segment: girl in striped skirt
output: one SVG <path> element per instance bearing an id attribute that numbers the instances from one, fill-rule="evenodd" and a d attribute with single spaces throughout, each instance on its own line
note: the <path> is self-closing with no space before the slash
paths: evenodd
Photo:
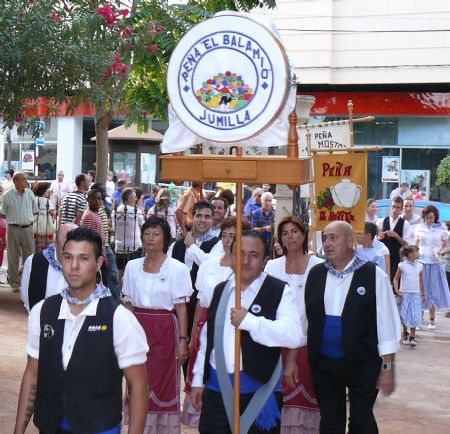
<path id="1" fill-rule="evenodd" d="M 418 246 L 409 245 L 403 247 L 400 251 L 403 261 L 399 264 L 398 269 L 394 278 L 394 288 L 401 301 L 399 309 L 403 330 L 403 344 L 409 344 L 412 349 L 416 346 L 415 335 L 416 328 L 422 324 L 422 305 L 425 301 L 425 293 L 423 279 L 423 265 L 416 261 L 420 258 Z M 408 338 L 408 327 L 410 330 L 409 341 Z"/>

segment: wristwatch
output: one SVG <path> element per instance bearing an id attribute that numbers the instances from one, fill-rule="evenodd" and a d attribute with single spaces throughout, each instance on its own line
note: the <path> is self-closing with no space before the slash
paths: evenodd
<path id="1" fill-rule="evenodd" d="M 180 341 L 183 340 L 187 342 L 188 344 L 190 340 L 188 336 L 180 336 L 179 339 Z"/>
<path id="2" fill-rule="evenodd" d="M 383 363 L 382 368 L 384 370 L 388 370 L 388 371 L 396 369 L 395 368 L 395 363 Z"/>

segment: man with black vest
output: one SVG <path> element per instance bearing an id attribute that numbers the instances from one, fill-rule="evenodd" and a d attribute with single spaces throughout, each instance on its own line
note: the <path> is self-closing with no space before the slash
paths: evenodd
<path id="1" fill-rule="evenodd" d="M 189 338 L 191 335 L 197 301 L 197 290 L 195 286 L 199 265 L 206 259 L 212 255 L 220 256 L 223 252 L 222 245 L 211 229 L 213 223 L 214 209 L 213 205 L 207 201 L 199 201 L 194 206 L 193 210 L 192 231 L 188 233 L 185 237 L 179 239 L 169 247 L 168 254 L 186 265 L 190 271 L 192 285 L 194 291 L 187 306 L 188 314 L 188 327 L 187 331 Z M 183 366 L 184 375 L 186 376 L 188 363 L 186 362 Z"/>
<path id="2" fill-rule="evenodd" d="M 408 244 L 407 240 L 410 233 L 410 225 L 408 221 L 404 220 L 401 216 L 403 205 L 403 199 L 397 196 L 392 199 L 391 204 L 391 211 L 390 215 L 384 218 L 380 218 L 377 222 L 377 226 L 380 231 L 377 238 L 384 243 L 389 250 L 390 258 L 390 279 L 392 283 L 400 262 L 400 248 Z"/>
<path id="3" fill-rule="evenodd" d="M 395 390 L 394 358 L 399 348 L 400 324 L 397 307 L 388 277 L 379 267 L 358 257 L 353 249 L 354 233 L 350 224 L 340 221 L 328 224 L 323 234 L 323 246 L 326 259 L 324 263 L 314 266 L 309 273 L 305 288 L 305 300 L 306 317 L 302 323 L 303 332 L 307 331 L 307 346 L 314 387 L 317 394 L 321 415 L 320 434 L 344 434 L 346 427 L 346 387 L 349 393 L 350 409 L 348 432 L 352 434 L 374 434 L 379 432 L 373 413 L 373 408 L 379 389 L 387 396 Z"/>
<path id="4" fill-rule="evenodd" d="M 130 388 L 130 421 L 128 433 L 142 434 L 146 418 L 148 392 L 146 366 L 148 347 L 145 333 L 132 313 L 113 299 L 109 290 L 97 280 L 102 262 L 102 244 L 100 236 L 92 230 L 80 227 L 68 233 L 63 249 L 61 266 L 68 285 L 60 294 L 54 295 L 36 304 L 30 312 L 27 349 L 28 359 L 21 386 L 14 434 L 23 434 L 34 412 L 34 423 L 42 434 L 64 434 L 77 433 L 120 434 L 122 413 L 122 383 L 124 374 Z"/>
<path id="5" fill-rule="evenodd" d="M 56 294 L 60 294 L 67 285 L 63 273 L 61 264 L 62 252 L 65 241 L 68 232 L 79 227 L 73 223 L 67 223 L 60 226 L 57 232 L 56 243 L 51 244 L 41 252 L 37 252 L 27 258 L 24 264 L 21 285 L 21 298 L 28 312 L 32 309 L 35 304 L 46 298 Z"/>
<path id="6" fill-rule="evenodd" d="M 242 268 L 241 273 L 242 305 L 241 309 L 235 309 L 235 280 L 234 275 L 226 282 L 222 282 L 216 287 L 212 301 L 208 311 L 207 323 L 203 327 L 200 338 L 200 347 L 193 370 L 192 399 L 194 406 L 201 411 L 199 426 L 200 433 L 211 433 L 220 434 L 231 433 L 233 400 L 232 383 L 234 370 L 235 328 L 242 330 L 241 341 L 241 394 L 240 398 L 241 420 L 241 432 L 274 434 L 280 432 L 280 414 L 282 402 L 281 387 L 281 347 L 294 348 L 299 347 L 305 339 L 301 334 L 300 320 L 294 293 L 285 283 L 280 280 L 265 274 L 263 270 L 268 258 L 268 248 L 263 236 L 253 231 L 244 231 L 242 235 Z M 232 255 L 236 255 L 234 243 Z"/>

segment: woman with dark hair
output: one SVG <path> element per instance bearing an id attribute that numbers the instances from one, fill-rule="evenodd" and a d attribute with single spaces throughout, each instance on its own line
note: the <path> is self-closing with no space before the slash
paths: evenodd
<path id="1" fill-rule="evenodd" d="M 436 308 L 441 309 L 450 309 L 450 301 L 449 286 L 446 277 L 443 265 L 440 261 L 440 256 L 445 255 L 447 251 L 449 234 L 445 225 L 439 222 L 439 211 L 434 205 L 428 205 L 422 211 L 422 216 L 423 222 L 419 224 L 416 230 L 416 244 L 419 248 L 420 259 L 417 261 L 423 264 L 423 277 L 426 294 L 426 300 L 423 306 L 425 309 L 429 309 L 429 319 L 428 330 L 436 330 L 435 319 L 435 314 Z"/>
<path id="2" fill-rule="evenodd" d="M 171 238 L 169 224 L 163 219 L 155 215 L 146 220 L 141 229 L 141 241 L 147 256 L 128 261 L 125 269 L 122 291 L 126 305 L 132 309 L 145 331 L 150 349 L 147 360 L 149 389 L 148 414 L 144 434 L 180 434 L 180 366 L 185 363 L 188 356 L 187 315 L 186 305 L 193 291 L 189 271 L 186 265 L 168 256 L 167 252 Z"/>
<path id="3" fill-rule="evenodd" d="M 228 203 L 228 216 L 235 216 L 236 214 L 234 204 L 235 200 L 234 199 L 234 195 L 231 189 L 223 189 L 215 196 L 220 197 L 222 197 L 226 199 Z"/>
<path id="4" fill-rule="evenodd" d="M 420 193 L 418 184 L 413 184 L 411 187 L 411 196 L 413 200 L 417 200 L 417 201 L 425 199 L 423 195 Z"/>
<path id="5" fill-rule="evenodd" d="M 319 433 L 320 413 L 316 396 L 312 384 L 311 374 L 308 363 L 307 347 L 294 350 L 283 349 L 283 356 L 285 363 L 285 377 L 283 383 L 283 404 L 281 422 L 281 433 L 286 434 L 310 434 Z M 308 254 L 308 237 L 306 227 L 300 219 L 294 216 L 286 216 L 279 223 L 277 229 L 277 237 L 286 255 L 267 261 L 265 272 L 270 275 L 286 282 L 296 293 L 299 307 L 304 296 L 304 288 L 309 271 L 315 265 L 324 261 L 319 258 Z"/>
<path id="6" fill-rule="evenodd" d="M 199 417 L 200 413 L 193 407 L 191 399 L 191 384 L 193 376 L 192 371 L 200 344 L 199 339 L 201 330 L 207 318 L 207 310 L 211 302 L 214 292 L 215 287 L 221 282 L 226 281 L 233 273 L 231 268 L 232 262 L 231 246 L 236 235 L 236 218 L 232 217 L 228 217 L 223 220 L 219 237 L 222 242 L 224 253 L 222 257 L 218 256 L 213 256 L 202 262 L 199 268 L 195 285 L 198 290 L 197 301 L 192 331 L 188 372 L 186 377 L 185 394 L 185 400 L 183 405 L 182 422 L 186 425 L 194 428 L 198 427 Z M 242 230 L 249 230 L 249 225 L 245 220 L 242 224 Z"/>
<path id="7" fill-rule="evenodd" d="M 2 184 L 3 192 L 4 193 L 14 187 L 13 179 L 14 171 L 13 169 L 8 169 L 5 173 L 5 179 Z"/>
<path id="8" fill-rule="evenodd" d="M 41 252 L 48 247 L 48 244 L 54 241 L 55 227 L 54 223 L 55 209 L 52 203 L 49 199 L 49 194 L 50 182 L 36 182 L 33 188 L 33 191 L 38 209 L 38 213 L 35 217 L 33 225 L 35 241 L 36 243 L 36 251 Z"/>

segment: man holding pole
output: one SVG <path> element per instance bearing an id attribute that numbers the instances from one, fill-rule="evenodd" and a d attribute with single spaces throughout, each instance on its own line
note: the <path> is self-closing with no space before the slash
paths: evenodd
<path id="1" fill-rule="evenodd" d="M 281 347 L 295 348 L 305 344 L 305 339 L 301 332 L 300 321 L 294 293 L 284 282 L 262 273 L 268 257 L 266 242 L 262 235 L 252 231 L 244 231 L 242 235 L 241 309 L 234 308 L 236 285 L 234 276 L 217 286 L 209 309 L 207 322 L 203 328 L 200 339 L 200 348 L 194 368 L 192 399 L 195 407 L 201 411 L 199 430 L 202 434 L 212 433 L 219 434 L 231 433 L 233 413 L 233 394 L 232 385 L 234 369 L 235 333 L 236 327 L 242 331 L 241 351 L 240 394 L 240 433 L 271 433 L 275 434 L 280 432 L 280 411 L 282 403 L 281 388 Z M 236 242 L 232 247 L 234 259 L 236 257 Z"/>

